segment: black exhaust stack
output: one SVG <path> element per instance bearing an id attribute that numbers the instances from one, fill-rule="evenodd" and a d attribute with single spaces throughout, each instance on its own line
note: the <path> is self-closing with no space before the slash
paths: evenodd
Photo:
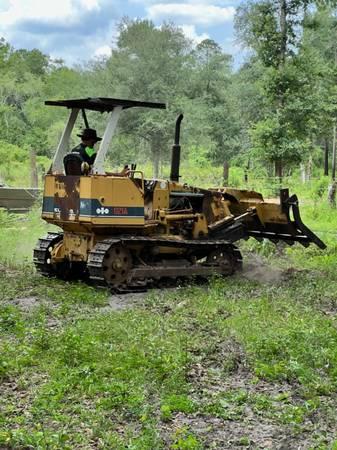
<path id="1" fill-rule="evenodd" d="M 179 173 L 180 165 L 180 154 L 181 150 L 180 141 L 180 129 L 181 123 L 183 119 L 183 114 L 180 114 L 177 119 L 176 121 L 175 134 L 175 141 L 173 146 L 172 149 L 171 170 L 170 179 L 172 181 L 178 182 L 180 177 Z"/>

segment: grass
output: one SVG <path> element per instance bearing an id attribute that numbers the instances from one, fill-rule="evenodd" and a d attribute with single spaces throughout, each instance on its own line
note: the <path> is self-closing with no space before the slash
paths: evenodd
<path id="1" fill-rule="evenodd" d="M 294 434 L 299 433 L 313 414 L 329 415 L 332 409 L 324 404 L 336 391 L 336 324 L 333 316 L 327 318 L 320 309 L 325 305 L 315 300 L 315 289 L 324 297 L 328 291 L 319 284 L 311 284 L 312 296 L 292 301 L 303 283 L 303 275 L 293 278 L 287 286 L 266 286 L 236 279 L 214 280 L 209 289 L 194 286 L 160 296 L 152 292 L 143 306 L 129 311 L 103 313 L 100 309 L 107 301 L 107 293 L 83 285 L 41 280 L 39 276 L 11 272 L 18 282 L 15 286 L 8 282 L 8 275 L 1 278 L 2 305 L 0 309 L 2 394 L 0 422 L 0 443 L 15 448 L 145 448 L 203 448 L 202 437 L 196 436 L 193 428 L 180 427 L 163 436 L 162 428 L 169 427 L 178 415 L 191 418 L 200 415 L 225 421 L 245 422 L 248 407 L 256 417 L 291 429 Z M 10 301 L 21 297 L 23 291 L 39 299 L 39 305 L 26 312 Z M 226 384 L 238 370 L 238 366 L 246 367 L 244 388 L 236 388 Z M 202 381 L 193 375 L 193 367 L 202 367 L 205 373 Z M 263 395 L 254 389 L 262 382 L 272 390 Z M 252 437 L 243 436 L 236 443 L 244 446 Z M 217 390 L 212 392 L 213 383 L 218 383 Z M 305 282 L 310 283 L 309 275 L 304 275 Z"/>
<path id="2" fill-rule="evenodd" d="M 0 442 L 15 447 L 52 448 L 165 448 L 168 441 L 171 448 L 202 448 L 202 441 L 189 428 L 171 432 L 167 442 L 159 435 L 163 424 L 171 423 L 178 413 L 190 417 L 200 414 L 230 421 L 243 421 L 250 406 L 256 415 L 283 425 L 292 425 L 296 431 L 324 402 L 324 397 L 335 393 L 336 358 L 335 353 L 337 335 L 332 318 L 327 320 L 316 307 L 309 310 L 309 304 L 289 303 L 286 299 L 297 283 L 285 290 L 270 288 L 262 295 L 263 288 L 246 281 L 239 286 L 236 279 L 215 281 L 209 291 L 196 287 L 183 289 L 179 294 L 179 305 L 176 292 L 157 299 L 153 292 L 143 308 L 116 313 L 101 313 L 98 307 L 106 301 L 104 290 L 89 306 L 85 299 L 93 294 L 90 288 L 83 287 L 86 295 L 77 296 L 77 286 L 63 286 L 55 281 L 51 287 L 61 295 L 51 298 L 41 285 L 32 289 L 42 303 L 33 311 L 24 313 L 8 301 L 21 294 L 20 286 L 3 294 L 3 305 L 0 311 L 1 323 L 1 375 L 3 386 Z M 207 388 L 215 371 L 219 380 L 228 380 L 236 367 L 225 364 L 217 353 L 219 346 L 234 339 L 243 347 L 252 386 L 262 380 L 279 383 L 287 382 L 288 390 L 296 385 L 296 399 L 294 393 L 272 396 L 255 393 L 249 385 L 244 389 L 222 389 L 215 393 L 198 392 L 201 385 Z M 202 382 L 191 379 L 190 372 L 196 364 L 206 369 L 206 379 Z M 55 329 L 47 325 L 55 319 L 60 324 Z M 67 310 L 61 308 L 66 300 L 73 306 Z M 235 350 L 229 357 L 238 357 Z M 21 394 L 13 398 L 13 391 Z"/>
<path id="3" fill-rule="evenodd" d="M 9 214 L 4 210 L 0 208 L 0 259 L 2 263 L 12 267 L 25 266 L 31 264 L 33 248 L 37 242 L 39 237 L 46 235 L 48 230 L 53 228 L 40 219 L 40 204 L 28 214 L 23 215 L 13 214 Z"/>
<path id="4" fill-rule="evenodd" d="M 0 215 L 0 447 L 18 449 L 192 449 L 215 448 L 276 448 L 282 444 L 284 448 L 337 449 L 337 421 L 335 415 L 337 403 L 337 312 L 336 243 L 335 234 L 337 215 L 326 206 L 315 207 L 305 200 L 302 214 L 308 226 L 317 230 L 330 246 L 324 253 L 313 247 L 276 248 L 270 244 L 245 243 L 243 249 L 246 256 L 252 251 L 259 253 L 265 264 L 263 270 L 279 269 L 283 279 L 266 284 L 238 276 L 226 279 L 212 279 L 208 287 L 193 285 L 165 292 L 152 291 L 131 309 L 115 310 L 109 307 L 109 292 L 79 283 L 66 283 L 38 276 L 32 268 L 31 253 L 37 238 L 48 230 L 34 210 L 27 216 Z"/>

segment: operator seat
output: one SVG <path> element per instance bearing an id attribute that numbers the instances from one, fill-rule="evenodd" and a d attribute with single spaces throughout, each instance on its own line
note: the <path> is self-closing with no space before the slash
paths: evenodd
<path id="1" fill-rule="evenodd" d="M 79 153 L 73 152 L 66 155 L 63 160 L 65 172 L 65 175 L 76 176 L 81 176 L 82 174 L 82 166 L 83 160 L 81 157 Z"/>

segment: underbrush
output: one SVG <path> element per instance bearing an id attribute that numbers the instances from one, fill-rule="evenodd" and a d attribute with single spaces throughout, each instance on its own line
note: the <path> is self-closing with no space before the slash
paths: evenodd
<path id="1" fill-rule="evenodd" d="M 0 209 L 0 263 L 4 264 L 11 267 L 21 267 L 31 263 L 33 258 L 33 250 L 39 238 L 45 236 L 48 230 L 57 229 L 45 223 L 41 218 L 41 206 L 36 204 L 36 207 L 27 214 L 12 214 Z"/>
<path id="2" fill-rule="evenodd" d="M 38 238 L 46 233 L 48 227 L 39 218 L 40 213 L 37 209 L 23 217 L 0 212 L 0 445 L 9 448 L 71 449 L 75 448 L 186 449 L 220 448 L 277 448 L 282 437 L 288 439 L 283 448 L 298 448 L 305 439 L 304 448 L 324 450 L 336 448 L 337 421 L 335 417 L 337 386 L 337 321 L 337 247 L 335 236 L 337 214 L 326 206 L 317 207 L 305 198 L 301 210 L 304 222 L 329 245 L 325 252 L 312 246 L 306 249 L 297 244 L 293 247 L 249 240 L 241 245 L 245 257 L 258 254 L 254 265 L 262 264 L 261 271 L 279 270 L 281 276 L 266 284 L 240 273 L 228 279 L 212 278 L 208 286 L 195 284 L 164 292 L 152 291 L 131 309 L 116 311 L 109 306 L 110 292 L 80 283 L 67 283 L 37 275 L 32 266 L 32 251 Z M 266 447 L 253 430 L 262 426 L 273 427 L 273 441 Z M 224 447 L 220 439 L 228 439 L 228 446 Z M 236 432 L 228 431 L 234 422 Z"/>
<path id="3" fill-rule="evenodd" d="M 133 448 L 139 449 L 166 448 L 188 449 L 203 448 L 203 440 L 193 428 L 182 428 L 163 436 L 160 430 L 169 426 L 180 415 L 187 418 L 202 415 L 228 421 L 244 422 L 249 409 L 260 420 L 272 422 L 294 437 L 310 427 L 310 418 L 320 413 L 322 420 L 330 420 L 333 408 L 328 399 L 337 393 L 336 379 L 337 367 L 336 351 L 337 333 L 333 306 L 337 307 L 337 281 L 328 286 L 324 277 L 301 271 L 294 271 L 285 283 L 263 285 L 236 276 L 225 280 L 214 278 L 208 288 L 193 286 L 162 293 L 152 291 L 140 306 L 131 310 L 117 312 L 99 309 L 107 304 L 108 292 L 76 283 L 65 283 L 55 280 L 44 280 L 36 275 L 26 276 L 19 272 L 9 275 L 15 278 L 15 285 L 8 276 L 1 275 L 1 299 L 0 318 L 2 395 L 0 421 L 0 443 L 15 448 L 30 446 L 34 448 Z M 39 300 L 33 309 L 22 309 L 22 302 L 15 302 L 23 293 Z M 330 436 L 316 436 L 311 447 L 323 449 Z M 261 383 L 266 383 L 272 390 L 269 396 L 253 390 Z M 232 376 L 243 378 L 243 388 L 229 387 Z M 195 370 L 202 369 L 203 379 L 194 378 Z M 244 442 L 254 439 L 250 435 L 238 438 Z M 21 395 L 13 397 L 13 387 Z M 327 308 L 333 311 L 326 316 Z M 212 394 L 212 386 L 218 388 Z"/>

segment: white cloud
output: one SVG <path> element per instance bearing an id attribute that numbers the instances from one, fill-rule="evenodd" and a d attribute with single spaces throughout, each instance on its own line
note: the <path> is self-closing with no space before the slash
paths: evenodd
<path id="1" fill-rule="evenodd" d="M 22 20 L 32 19 L 37 20 L 51 20 L 55 21 L 72 20 L 76 21 L 78 9 L 84 9 L 90 11 L 99 8 L 98 0 L 57 0 L 57 3 L 44 0 L 9 0 L 8 5 L 0 13 L 0 29 L 8 27 Z"/>
<path id="2" fill-rule="evenodd" d="M 198 34 L 194 25 L 190 25 L 184 24 L 179 27 L 182 28 L 182 29 L 186 37 L 187 37 L 193 41 L 198 44 L 204 40 L 209 38 L 209 35 L 206 33 Z"/>
<path id="3" fill-rule="evenodd" d="M 97 0 L 81 0 L 82 5 L 88 10 L 99 9 L 99 1 Z"/>
<path id="4" fill-rule="evenodd" d="M 108 55 L 109 44 L 115 32 L 115 7 L 110 4 L 111 0 L 58 0 L 54 2 L 50 0 L 0 0 L 0 34 L 16 48 L 38 48 L 45 53 L 55 57 L 64 59 L 69 64 L 95 56 Z"/>
<path id="5" fill-rule="evenodd" d="M 104 45 L 99 47 L 94 51 L 94 56 L 97 57 L 107 57 L 111 56 L 111 47 L 108 45 Z"/>
<path id="6" fill-rule="evenodd" d="M 150 19 L 159 19 L 168 18 L 178 20 L 180 19 L 186 22 L 205 25 L 217 25 L 232 20 L 235 13 L 235 8 L 232 6 L 223 7 L 214 5 L 210 5 L 203 3 L 158 3 L 148 7 L 147 9 Z"/>
<path id="7" fill-rule="evenodd" d="M 95 56 L 109 56 L 111 52 L 112 39 L 116 37 L 116 23 L 125 14 L 131 17 L 136 14 L 153 20 L 158 27 L 162 20 L 171 20 L 180 25 L 187 37 L 198 43 L 210 36 L 213 38 L 212 27 L 232 20 L 235 10 L 233 5 L 237 5 L 240 0 L 55 0 L 0 0 L 0 36 L 4 37 L 16 48 L 38 48 L 45 53 L 65 59 L 69 64 Z M 221 39 L 225 39 L 222 33 Z"/>
<path id="8" fill-rule="evenodd" d="M 223 41 L 221 46 L 225 52 L 230 54 L 235 55 L 241 52 L 242 52 L 242 48 L 236 41 L 233 37 L 228 37 Z"/>
<path id="9" fill-rule="evenodd" d="M 197 3 L 208 4 L 223 6 L 229 6 L 234 4 L 240 2 L 240 0 L 198 0 Z M 140 4 L 145 6 L 158 3 L 158 0 L 128 0 L 129 3 Z M 196 2 L 196 0 L 184 0 L 183 3 L 187 3 L 192 4 L 196 3 Z M 173 1 L 171 0 L 162 0 L 161 3 L 170 3 Z"/>

